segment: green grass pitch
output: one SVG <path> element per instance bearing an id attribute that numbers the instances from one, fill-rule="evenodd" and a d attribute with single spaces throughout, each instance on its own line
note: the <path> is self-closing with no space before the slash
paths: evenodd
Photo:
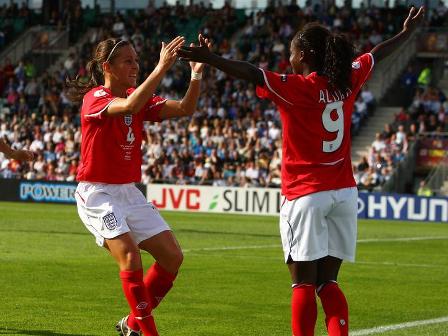
<path id="1" fill-rule="evenodd" d="M 14 203 L 0 203 L 0 335 L 85 335 L 89 336 L 114 335 L 114 323 L 127 313 L 127 306 L 122 294 L 116 265 L 106 251 L 99 248 L 78 218 L 75 206 Z M 283 263 L 277 220 L 273 217 L 197 214 L 166 212 L 162 214 L 171 226 L 184 250 L 185 260 L 173 289 L 154 313 L 161 334 L 170 336 L 291 335 L 289 305 L 291 288 L 287 269 Z M 389 221 L 360 221 L 356 264 L 343 264 L 339 281 L 347 296 L 350 308 L 350 329 L 355 335 L 366 329 L 415 321 L 445 318 L 442 322 L 391 331 L 382 334 L 390 336 L 407 335 L 448 335 L 448 225 Z M 320 307 L 316 335 L 326 335 Z M 144 255 L 145 269 L 151 265 L 152 258 Z"/>

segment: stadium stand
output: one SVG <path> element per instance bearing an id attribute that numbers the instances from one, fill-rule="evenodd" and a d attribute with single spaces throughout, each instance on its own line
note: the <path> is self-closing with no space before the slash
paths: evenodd
<path id="1" fill-rule="evenodd" d="M 32 60 L 26 57 L 16 65 L 5 62 L 0 71 L 0 135 L 15 148 L 28 148 L 38 153 L 37 161 L 27 164 L 0 157 L 0 177 L 65 181 L 75 180 L 79 157 L 80 139 L 79 107 L 72 104 L 67 98 L 64 83 L 66 77 L 85 76 L 87 60 L 97 42 L 111 36 L 131 40 L 141 57 L 141 78 L 145 78 L 157 62 L 160 42 L 181 33 L 190 41 L 194 41 L 199 30 L 212 39 L 215 52 L 257 63 L 260 67 L 283 72 L 289 72 L 288 43 L 296 28 L 310 21 L 319 20 L 335 31 L 346 33 L 355 43 L 360 52 L 368 50 L 398 30 L 406 12 L 405 7 L 383 8 L 361 8 L 309 6 L 302 8 L 295 5 L 269 7 L 246 16 L 244 10 L 237 10 L 227 5 L 220 9 L 213 9 L 202 5 L 153 7 L 149 5 L 146 9 L 101 16 L 91 9 L 79 9 L 70 26 L 73 46 L 64 58 L 48 71 L 37 72 Z M 208 68 L 203 84 L 207 89 L 201 96 L 197 111 L 192 118 L 146 125 L 147 136 L 143 144 L 142 182 L 147 183 L 203 184 L 211 185 L 276 187 L 280 185 L 281 139 L 281 127 L 279 117 L 273 104 L 257 99 L 254 87 L 228 77 L 217 70 Z M 441 91 L 430 87 L 417 88 L 417 75 L 410 70 L 409 74 L 403 74 L 403 83 L 409 86 L 406 98 L 413 103 L 396 115 L 396 122 L 377 135 L 368 154 L 354 168 L 354 174 L 360 186 L 369 190 L 377 189 L 387 181 L 397 163 L 405 156 L 411 140 L 420 132 L 446 130 L 447 100 Z M 188 66 L 179 62 L 162 81 L 158 94 L 168 98 L 179 98 L 179 92 L 184 92 L 189 79 Z M 366 120 L 375 112 L 377 101 L 367 86 L 358 97 L 352 121 L 353 135 L 361 133 Z M 446 9 L 439 8 L 431 21 L 443 26 Z M 91 27 L 83 37 L 79 32 L 81 27 Z"/>

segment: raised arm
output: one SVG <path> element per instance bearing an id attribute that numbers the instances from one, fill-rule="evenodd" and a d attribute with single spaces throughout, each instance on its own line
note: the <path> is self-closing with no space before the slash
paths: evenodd
<path id="1" fill-rule="evenodd" d="M 177 117 L 187 116 L 191 115 L 195 112 L 197 103 L 200 93 L 202 74 L 204 66 L 204 63 L 190 61 L 191 73 L 191 77 L 189 86 L 182 100 L 167 100 L 164 106 L 159 113 L 160 119 L 167 119 Z M 203 44 L 209 48 L 211 45 L 208 39 L 204 39 L 200 34 L 199 39 L 199 46 L 202 46 Z M 194 47 L 194 43 L 190 43 L 190 47 Z"/>
<path id="2" fill-rule="evenodd" d="M 30 151 L 24 150 L 14 150 L 7 144 L 1 139 L 0 140 L 0 152 L 2 152 L 7 156 L 5 157 L 10 158 L 21 161 L 28 161 L 33 160 L 34 156 L 34 153 Z"/>
<path id="3" fill-rule="evenodd" d="M 262 71 L 255 66 L 247 62 L 226 59 L 211 52 L 207 45 L 204 44 L 198 47 L 183 47 L 178 50 L 177 53 L 183 60 L 200 62 L 208 64 L 234 77 L 248 81 L 260 86 L 264 84 L 264 79 Z"/>
<path id="4" fill-rule="evenodd" d="M 162 79 L 168 70 L 175 62 L 177 57 L 176 52 L 179 47 L 184 44 L 184 37 L 178 36 L 168 44 L 162 43 L 159 62 L 157 66 L 141 85 L 137 87 L 135 91 L 126 98 L 117 98 L 111 103 L 106 111 L 108 115 L 136 114 L 142 109 L 145 104 L 153 95 Z"/>
<path id="5" fill-rule="evenodd" d="M 371 52 L 374 58 L 376 64 L 380 62 L 385 58 L 391 54 L 396 50 L 408 39 L 423 20 L 425 9 L 424 11 L 424 7 L 420 7 L 418 11 L 413 6 L 409 12 L 408 16 L 404 22 L 402 31 L 397 34 L 391 38 L 379 44 L 372 49 Z"/>

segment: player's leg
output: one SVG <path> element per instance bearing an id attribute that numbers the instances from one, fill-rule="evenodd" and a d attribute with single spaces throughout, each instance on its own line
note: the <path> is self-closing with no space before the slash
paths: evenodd
<path id="1" fill-rule="evenodd" d="M 153 308 L 157 307 L 160 302 L 172 287 L 180 267 L 183 261 L 183 255 L 180 247 L 172 231 L 155 206 L 147 201 L 143 195 L 134 185 L 129 191 L 128 197 L 132 199 L 132 204 L 128 209 L 127 219 L 135 240 L 140 248 L 148 252 L 154 257 L 155 261 L 154 265 L 149 269 L 145 277 L 144 281 L 150 295 L 151 304 Z"/>
<path id="2" fill-rule="evenodd" d="M 336 281 L 343 260 L 354 261 L 356 244 L 357 226 L 357 192 L 356 188 L 344 188 L 333 192 L 334 205 L 327 215 L 329 242 L 329 256 L 321 259 L 318 264 L 318 295 L 321 299 L 322 305 L 326 315 L 326 323 L 328 332 L 330 336 L 343 336 L 348 335 L 349 325 L 349 314 L 347 301 L 344 294 Z"/>
<path id="3" fill-rule="evenodd" d="M 292 279 L 291 320 L 293 335 L 298 336 L 313 336 L 317 316 L 317 310 L 315 293 L 317 277 L 317 260 L 328 254 L 328 237 L 325 219 L 325 214 L 329 208 L 328 204 L 332 200 L 324 193 L 315 193 L 291 201 L 285 200 L 280 211 L 280 228 L 285 260 L 288 265 Z"/>
<path id="4" fill-rule="evenodd" d="M 317 317 L 317 309 L 315 291 L 316 289 L 317 261 L 291 262 L 287 264 L 291 275 L 292 285 L 291 310 L 291 323 L 293 336 L 313 336 Z"/>
<path id="5" fill-rule="evenodd" d="M 138 325 L 139 329 L 143 331 L 144 335 L 153 336 L 158 335 L 154 320 L 151 314 L 152 308 L 150 302 L 149 295 L 145 287 L 143 280 L 143 273 L 139 249 L 129 232 L 112 239 L 106 239 L 105 246 L 117 262 L 120 268 L 120 277 L 124 293 L 135 320 Z M 132 329 L 137 329 L 135 327 L 128 326 Z M 123 329 L 118 331 L 123 333 Z"/>
<path id="6" fill-rule="evenodd" d="M 134 313 L 139 319 L 140 329 L 145 330 L 147 335 L 158 335 L 151 314 L 148 295 L 143 282 L 143 274 L 139 249 L 131 234 L 125 218 L 123 204 L 120 202 L 122 189 L 121 186 L 112 186 L 108 185 L 84 183 L 83 182 L 78 185 L 75 195 L 77 201 L 78 211 L 80 217 L 88 230 L 94 234 L 98 245 L 107 248 L 118 264 L 120 269 L 120 277 L 125 295 L 130 307 Z"/>
<path id="7" fill-rule="evenodd" d="M 338 273 L 343 260 L 331 256 L 327 256 L 318 261 L 317 289 L 317 293 L 321 301 L 326 317 L 325 321 L 328 333 L 331 336 L 344 336 L 348 335 L 348 324 L 349 320 L 348 311 L 348 305 L 344 294 L 338 285 L 337 280 Z"/>
<path id="8" fill-rule="evenodd" d="M 145 285 L 149 292 L 153 308 L 157 307 L 160 302 L 166 295 L 172 287 L 180 267 L 183 261 L 183 255 L 180 247 L 172 231 L 166 230 L 140 243 L 139 247 L 152 255 L 156 261 L 149 269 L 144 279 Z"/>
<path id="9" fill-rule="evenodd" d="M 178 243 L 171 231 L 167 230 L 158 234 L 139 243 L 139 247 L 152 255 L 156 261 L 149 269 L 143 279 L 146 291 L 147 291 L 152 309 L 156 308 L 172 287 L 183 259 L 182 252 Z M 134 330 L 138 330 L 138 321 L 136 321 L 134 313 L 131 311 L 126 322 L 129 327 Z"/>
<path id="10" fill-rule="evenodd" d="M 154 309 L 166 295 L 172 287 L 180 266 L 183 260 L 183 255 L 179 245 L 168 225 L 161 216 L 155 206 L 148 202 L 140 191 L 134 186 L 130 186 L 127 191 L 127 197 L 129 204 L 126 211 L 128 224 L 131 229 L 131 232 L 140 249 L 144 250 L 151 254 L 155 259 L 155 263 L 149 269 L 144 277 L 144 281 L 145 287 L 149 295 L 151 306 Z M 137 328 L 137 324 L 134 316 L 131 312 L 127 320 L 128 325 L 132 328 Z"/>

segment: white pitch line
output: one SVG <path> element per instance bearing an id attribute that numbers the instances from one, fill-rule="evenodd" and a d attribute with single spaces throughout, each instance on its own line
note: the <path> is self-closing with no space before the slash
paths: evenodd
<path id="1" fill-rule="evenodd" d="M 184 254 L 186 252 L 211 251 L 218 251 L 235 250 L 256 249 L 277 248 L 281 248 L 280 243 L 276 245 L 255 245 L 237 246 L 217 247 L 213 247 L 197 248 L 187 249 L 183 250 Z M 441 240 L 448 239 L 448 236 L 435 237 L 433 236 L 429 236 L 427 237 L 414 237 L 392 238 L 388 238 L 380 239 L 375 238 L 369 239 L 363 239 L 357 240 L 357 243 L 367 243 L 380 242 L 411 241 L 436 240 Z"/>
<path id="2" fill-rule="evenodd" d="M 448 322 L 448 316 L 439 318 L 426 320 L 407 322 L 393 325 L 374 327 L 376 328 L 358 330 L 356 331 L 350 332 L 350 336 L 359 336 L 372 335 L 382 333 L 389 331 L 404 329 L 433 324 L 439 324 Z"/>
<path id="3" fill-rule="evenodd" d="M 430 236 L 426 237 L 412 237 L 392 238 L 382 238 L 376 239 L 378 238 L 366 239 L 361 239 L 357 240 L 357 243 L 361 243 L 380 242 L 391 242 L 400 241 L 398 242 L 404 241 L 402 242 L 409 241 L 413 241 L 434 240 L 443 240 L 448 239 L 448 236 L 439 236 L 437 237 L 433 236 Z"/>
<path id="4" fill-rule="evenodd" d="M 446 266 L 447 265 L 433 264 L 410 264 L 404 263 L 384 262 L 374 262 L 360 261 L 356 261 L 356 264 L 375 265 L 391 266 L 402 267 L 412 267 L 431 268 L 445 268 Z"/>

